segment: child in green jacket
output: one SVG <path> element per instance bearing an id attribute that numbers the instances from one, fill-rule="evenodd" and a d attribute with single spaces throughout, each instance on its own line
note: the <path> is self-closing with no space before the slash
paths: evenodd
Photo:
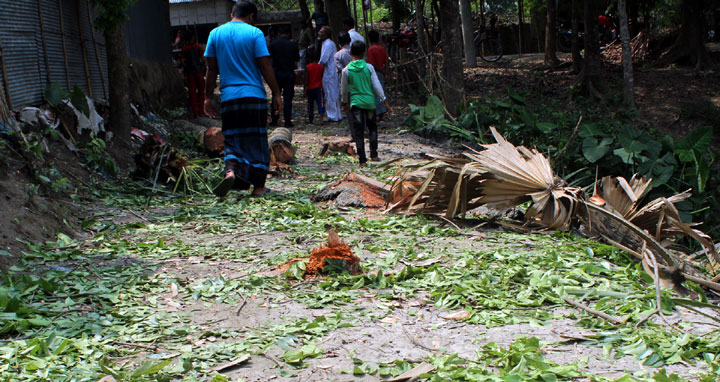
<path id="1" fill-rule="evenodd" d="M 375 94 L 384 102 L 386 107 L 390 108 L 376 73 L 372 65 L 366 63 L 363 59 L 366 47 L 362 41 L 354 41 L 351 46 L 351 55 L 353 59 L 342 71 L 341 88 L 342 101 L 344 109 L 348 111 L 348 94 L 350 99 L 349 110 L 349 117 L 353 119 L 352 128 L 353 141 L 355 141 L 360 164 L 365 165 L 367 161 L 364 142 L 364 132 L 367 127 L 369 133 L 370 149 L 370 161 L 379 161 L 378 152 L 378 131 L 375 111 L 376 107 Z"/>

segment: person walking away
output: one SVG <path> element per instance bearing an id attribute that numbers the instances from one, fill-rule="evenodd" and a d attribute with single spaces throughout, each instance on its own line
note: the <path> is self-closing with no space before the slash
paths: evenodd
<path id="1" fill-rule="evenodd" d="M 270 43 L 269 51 L 275 76 L 282 93 L 283 103 L 283 115 L 285 127 L 293 127 L 292 118 L 292 101 L 294 96 L 295 76 L 295 71 L 296 64 L 299 60 L 299 49 L 296 43 L 290 39 L 290 29 L 289 25 L 283 25 L 279 27 L 278 37 Z M 277 126 L 279 118 L 279 111 L 272 109 L 272 115 L 271 126 Z"/>
<path id="2" fill-rule="evenodd" d="M 368 50 L 368 63 L 374 67 L 383 90 L 385 90 L 385 75 L 389 59 L 386 51 L 380 40 L 380 33 L 376 30 L 372 30 L 368 32 L 368 39 L 371 45 Z M 387 110 L 386 105 L 388 103 L 378 97 L 376 100 L 376 113 L 378 116 L 378 121 L 382 121 Z"/>
<path id="3" fill-rule="evenodd" d="M 354 43 L 356 41 L 360 41 L 364 43 L 366 41 L 365 40 L 362 35 L 355 30 L 355 24 L 356 24 L 354 19 L 350 17 L 347 18 L 343 20 L 343 25 L 345 30 L 349 35 L 351 39 L 351 43 Z"/>
<path id="4" fill-rule="evenodd" d="M 342 70 L 352 61 L 352 57 L 350 53 L 350 46 L 351 40 L 350 36 L 347 32 L 343 32 L 338 35 L 338 42 L 341 46 L 341 49 L 335 54 L 335 58 L 336 66 L 338 74 L 338 80 L 339 82 L 342 74 Z M 348 128 L 352 136 L 352 118 L 345 113 L 348 123 Z"/>
<path id="5" fill-rule="evenodd" d="M 353 120 L 353 135 L 359 160 L 361 166 L 366 165 L 367 159 L 365 152 L 364 133 L 366 127 L 369 134 L 370 160 L 379 162 L 378 151 L 378 133 L 375 110 L 376 106 L 375 100 L 376 96 L 386 102 L 384 93 L 373 66 L 363 60 L 365 53 L 365 44 L 356 40 L 351 46 L 351 52 L 353 59 L 342 72 L 341 87 L 344 108 L 349 109 L 349 114 Z M 348 106 L 348 95 L 350 102 Z M 385 105 L 389 110 L 389 105 Z"/>
<path id="6" fill-rule="evenodd" d="M 189 93 L 190 109 L 194 117 L 204 116 L 204 103 L 205 99 L 204 95 L 205 85 L 204 60 L 203 55 L 204 48 L 197 43 L 195 35 L 191 30 L 184 30 L 181 35 L 182 47 L 181 52 L 183 72 Z"/>
<path id="7" fill-rule="evenodd" d="M 328 121 L 337 122 L 342 119 L 340 108 L 340 100 L 338 74 L 336 70 L 336 65 L 334 56 L 337 51 L 336 45 L 330 38 L 332 31 L 330 27 L 324 25 L 321 29 L 318 35 L 318 40 L 322 42 L 320 58 L 318 63 L 324 67 L 323 76 L 323 91 L 325 110 Z"/>
<path id="8" fill-rule="evenodd" d="M 351 39 L 348 33 L 344 32 L 338 35 L 338 42 L 341 47 L 335 55 L 335 59 L 336 67 L 338 74 L 340 75 L 342 71 L 352 59 L 350 52 L 350 47 Z"/>
<path id="9" fill-rule="evenodd" d="M 312 20 L 308 20 L 303 22 L 303 26 L 300 34 L 297 39 L 297 43 L 299 47 L 300 51 L 300 60 L 298 64 L 298 69 L 304 69 L 308 62 L 306 53 L 309 46 L 314 44 L 317 40 L 312 24 Z"/>
<path id="10" fill-rule="evenodd" d="M 217 196 L 223 197 L 232 189 L 248 190 L 252 184 L 253 189 L 250 195 L 259 195 L 269 192 L 265 185 L 270 156 L 267 133 L 267 102 L 265 90 L 262 80 L 264 78 L 273 93 L 272 101 L 276 111 L 281 107 L 280 90 L 276 81 L 263 33 L 257 28 L 251 25 L 258 13 L 256 5 L 252 1 L 240 0 L 233 7 L 231 21 L 212 30 L 209 37 L 205 54 L 207 61 L 207 72 L 205 112 L 212 117 L 221 115 L 224 140 L 225 177 L 213 190 Z M 221 104 L 219 109 L 213 96 L 218 73 L 220 77 Z"/>
<path id="11" fill-rule="evenodd" d="M 322 83 L 324 67 L 318 63 L 318 54 L 315 48 L 311 46 L 307 50 L 307 58 L 309 63 L 306 67 L 306 72 L 305 93 L 307 98 L 308 120 L 311 125 L 314 121 L 314 106 L 317 105 L 318 111 L 319 124 L 323 125 L 323 119 L 324 109 L 322 99 Z"/>

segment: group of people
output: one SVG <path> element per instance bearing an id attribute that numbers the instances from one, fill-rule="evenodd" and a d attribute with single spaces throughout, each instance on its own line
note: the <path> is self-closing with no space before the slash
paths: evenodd
<path id="1" fill-rule="evenodd" d="M 320 125 L 326 119 L 330 122 L 339 122 L 344 118 L 341 108 L 341 94 L 340 90 L 342 70 L 353 60 L 351 45 L 356 42 L 366 43 L 364 37 L 355 30 L 355 20 L 347 17 L 344 21 L 345 31 L 337 36 L 337 44 L 333 41 L 331 28 L 318 22 L 317 40 L 300 51 L 299 45 L 290 39 L 290 31 L 288 26 L 281 26 L 277 36 L 269 42 L 269 51 L 277 79 L 282 92 L 284 122 L 286 127 L 292 127 L 292 101 L 294 94 L 292 85 L 295 80 L 293 68 L 295 65 L 305 71 L 305 90 L 308 106 L 308 123 L 315 123 L 315 108 L 318 108 Z M 372 29 L 367 35 L 371 45 L 367 51 L 367 61 L 374 69 L 379 81 L 384 90 L 384 76 L 386 67 L 389 60 L 385 49 L 380 43 L 380 34 Z M 384 91 L 382 97 L 378 95 L 376 101 L 377 116 L 382 119 L 387 110 L 384 103 Z M 279 113 L 274 113 L 271 125 L 275 126 L 279 121 Z M 305 29 L 298 40 L 307 42 Z M 317 20 L 325 20 L 322 16 Z"/>
<path id="2" fill-rule="evenodd" d="M 277 38 L 268 44 L 262 32 L 252 25 L 258 13 L 256 5 L 250 0 L 240 0 L 233 7 L 231 21 L 216 28 L 210 33 L 204 55 L 207 66 L 204 100 L 204 112 L 211 117 L 221 116 L 225 147 L 224 151 L 225 167 L 224 179 L 214 188 L 215 195 L 224 196 L 233 189 L 246 190 L 252 188 L 251 195 L 261 195 L 272 191 L 264 186 L 270 159 L 267 135 L 267 103 L 263 78 L 272 92 L 272 123 L 277 124 L 282 109 L 285 126 L 292 127 L 292 102 L 295 80 L 295 67 L 301 55 L 297 44 L 290 40 L 290 28 L 280 28 Z M 304 53 L 306 60 L 306 92 L 308 100 L 308 118 L 311 123 L 314 119 L 313 105 L 317 105 L 321 120 L 324 113 L 331 122 L 342 120 L 341 107 L 346 112 L 361 165 L 365 165 L 368 160 L 364 148 L 364 130 L 369 130 L 370 148 L 370 160 L 378 160 L 377 117 L 389 109 L 382 82 L 388 60 L 384 48 L 379 43 L 379 32 L 373 31 L 367 35 L 372 47 L 367 50 L 362 36 L 354 30 L 354 20 L 346 19 L 346 32 L 337 37 L 342 46 L 339 52 L 331 37 L 332 32 L 327 25 L 321 27 L 317 35 L 318 43 L 307 48 Z M 216 104 L 214 93 L 218 74 L 220 78 L 220 106 Z M 364 60 L 367 52 L 369 64 Z"/>

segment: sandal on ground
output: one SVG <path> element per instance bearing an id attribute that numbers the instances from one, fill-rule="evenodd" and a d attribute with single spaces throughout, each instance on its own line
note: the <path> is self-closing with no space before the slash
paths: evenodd
<path id="1" fill-rule="evenodd" d="M 213 190 L 214 194 L 219 197 L 225 197 L 232 188 L 235 181 L 235 175 L 229 175 L 224 178 Z"/>
<path id="2" fill-rule="evenodd" d="M 265 192 L 258 194 L 250 194 L 250 197 L 259 197 L 272 194 L 278 194 L 280 193 L 276 190 L 274 190 L 267 188 L 266 188 Z"/>

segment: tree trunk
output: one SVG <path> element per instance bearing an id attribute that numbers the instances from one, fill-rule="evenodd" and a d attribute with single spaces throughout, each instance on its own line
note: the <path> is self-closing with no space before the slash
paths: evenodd
<path id="1" fill-rule="evenodd" d="M 522 54 L 524 50 L 524 40 L 523 21 L 524 17 L 523 0 L 517 0 L 518 10 L 518 37 L 519 43 L 518 45 L 519 49 L 518 53 Z"/>
<path id="2" fill-rule="evenodd" d="M 634 94 L 633 90 L 634 86 L 632 59 L 632 50 L 628 25 L 626 0 L 618 0 L 618 12 L 622 45 L 623 86 L 624 102 L 630 107 L 634 107 Z"/>
<path id="3" fill-rule="evenodd" d="M 546 17 L 545 40 L 544 61 L 544 65 L 552 67 L 558 65 L 559 63 L 556 52 L 557 51 L 556 44 L 556 17 L 555 0 L 546 0 Z"/>
<path id="4" fill-rule="evenodd" d="M 399 30 L 402 19 L 403 13 L 403 6 L 401 0 L 390 0 L 390 10 L 391 14 L 392 30 L 395 31 Z"/>
<path id="5" fill-rule="evenodd" d="M 627 9 L 629 28 L 630 35 L 631 39 L 640 32 L 638 25 L 639 12 L 638 1 L 636 0 L 629 0 L 626 5 Z"/>
<path id="6" fill-rule="evenodd" d="M 584 22 L 585 26 L 584 45 L 585 52 L 582 70 L 578 76 L 576 83 L 582 85 L 581 88 L 585 89 L 590 96 L 596 98 L 602 98 L 602 94 L 600 90 L 602 71 L 602 59 L 599 42 L 599 31 L 597 19 L 599 14 L 597 2 L 589 0 L 584 2 Z"/>
<path id="7" fill-rule="evenodd" d="M 428 37 L 424 17 L 424 6 L 425 0 L 415 0 L 415 18 L 417 27 L 418 43 L 420 47 L 424 55 L 429 51 L 428 46 Z"/>
<path id="8" fill-rule="evenodd" d="M 106 49 L 108 68 L 109 90 L 109 106 L 110 110 L 109 129 L 115 136 L 115 141 L 129 142 L 131 126 L 130 123 L 130 106 L 128 81 L 129 75 L 129 61 L 126 50 L 125 39 L 124 26 L 120 25 L 118 28 L 112 31 L 105 31 Z"/>
<path id="9" fill-rule="evenodd" d="M 311 14 L 310 14 L 308 5 L 307 4 L 307 0 L 299 0 L 299 5 L 303 19 L 303 20 L 307 20 L 310 19 Z"/>
<path id="10" fill-rule="evenodd" d="M 537 52 L 544 51 L 544 39 L 546 19 L 546 15 L 542 12 L 542 8 L 538 6 L 530 8 L 531 16 L 531 22 L 536 31 L 537 36 Z"/>
<path id="11" fill-rule="evenodd" d="M 333 32 L 333 36 L 336 37 L 340 32 L 344 31 L 343 24 L 344 19 L 350 16 L 345 0 L 326 0 L 326 11 L 328 14 L 329 20 L 329 24 Z"/>
<path id="12" fill-rule="evenodd" d="M 474 33 L 471 10 L 470 0 L 459 0 L 459 4 L 461 13 L 461 21 L 463 38 L 465 63 L 467 67 L 477 67 L 477 59 L 475 50 Z"/>
<path id="13" fill-rule="evenodd" d="M 442 80 L 446 82 L 440 85 L 443 90 L 443 99 L 448 112 L 453 116 L 459 115 L 459 108 L 463 101 L 464 87 L 463 74 L 462 55 L 461 30 L 459 16 L 458 0 L 439 0 L 439 16 L 441 27 L 441 36 L 443 43 L 443 67 Z"/>
<path id="14" fill-rule="evenodd" d="M 580 30 L 580 22 L 579 24 L 581 4 L 582 0 L 572 0 L 571 8 L 571 28 L 572 32 L 571 43 L 572 67 L 575 74 L 579 73 L 582 69 L 582 57 L 580 53 L 581 50 L 579 36 Z"/>
<path id="15" fill-rule="evenodd" d="M 703 3 L 697 0 L 683 0 L 681 4 L 681 25 L 680 32 L 677 39 L 671 48 L 660 57 L 660 64 L 670 64 L 688 58 L 698 71 L 703 69 L 709 64 L 709 57 L 704 44 L 705 38 L 704 30 Z"/>

